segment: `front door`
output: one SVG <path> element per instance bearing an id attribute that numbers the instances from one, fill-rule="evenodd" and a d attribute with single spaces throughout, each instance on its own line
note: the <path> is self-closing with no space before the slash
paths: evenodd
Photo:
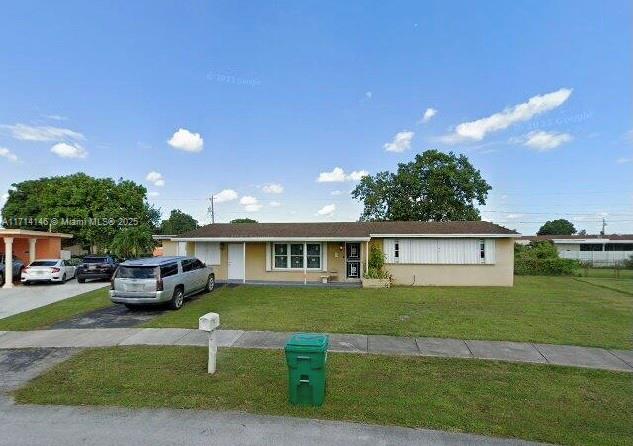
<path id="1" fill-rule="evenodd" d="M 228 280 L 243 280 L 245 276 L 244 275 L 244 245 L 240 243 L 228 243 Z"/>
<path id="2" fill-rule="evenodd" d="M 346 243 L 346 278 L 356 279 L 360 278 L 360 243 Z"/>

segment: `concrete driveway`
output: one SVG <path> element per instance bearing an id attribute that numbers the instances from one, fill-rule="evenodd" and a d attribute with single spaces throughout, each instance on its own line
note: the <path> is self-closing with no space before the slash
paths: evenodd
<path id="1" fill-rule="evenodd" d="M 73 280 L 63 284 L 42 284 L 27 286 L 16 286 L 15 288 L 7 289 L 0 288 L 0 319 L 4 318 L 40 307 L 109 285 L 104 282 L 92 282 L 80 284 Z"/>

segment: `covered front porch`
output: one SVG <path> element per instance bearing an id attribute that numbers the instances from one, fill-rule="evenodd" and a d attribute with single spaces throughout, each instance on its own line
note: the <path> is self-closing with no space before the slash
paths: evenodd
<path id="1" fill-rule="evenodd" d="M 10 278 L 9 270 L 14 278 L 19 276 L 21 267 L 27 265 L 36 259 L 53 258 L 61 258 L 61 240 L 65 238 L 72 238 L 72 234 L 54 233 L 16 229 L 0 229 L 0 256 L 4 264 L 4 268 L 6 279 L 3 288 L 13 288 L 13 282 Z M 14 259 L 20 261 L 14 263 Z"/>
<path id="2" fill-rule="evenodd" d="M 216 241 L 200 240 L 178 241 L 178 255 L 194 255 L 209 265 L 214 265 L 216 280 L 222 281 L 258 284 L 332 284 L 358 284 L 367 268 L 369 238 L 337 240 L 333 239 L 298 239 L 240 240 L 228 239 Z"/>

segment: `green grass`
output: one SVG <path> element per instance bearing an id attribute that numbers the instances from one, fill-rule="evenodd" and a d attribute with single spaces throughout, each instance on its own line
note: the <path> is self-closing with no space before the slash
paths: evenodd
<path id="1" fill-rule="evenodd" d="M 621 279 L 601 278 L 597 277 L 595 278 L 583 277 L 576 280 L 610 289 L 633 295 L 633 279 Z"/>
<path id="2" fill-rule="evenodd" d="M 186 304 L 182 310 L 168 313 L 148 322 L 145 326 L 197 328 L 200 315 L 213 311 L 220 314 L 222 328 L 231 329 L 287 331 L 305 331 L 441 337 L 467 339 L 502 340 L 624 348 L 631 348 L 631 325 L 633 321 L 633 296 L 566 277 L 515 277 L 515 287 L 399 287 L 388 289 L 357 289 L 254 287 L 223 288 Z"/>
<path id="3" fill-rule="evenodd" d="M 0 320 L 0 330 L 28 330 L 45 329 L 58 322 L 92 311 L 107 307 L 113 305 L 109 299 L 107 288 L 101 288 L 83 294 L 15 315 Z"/>
<path id="4" fill-rule="evenodd" d="M 325 405 L 320 408 L 296 408 L 287 403 L 287 382 L 285 362 L 281 351 L 221 349 L 218 358 L 218 374 L 211 376 L 206 373 L 207 349 L 192 347 L 120 347 L 85 351 L 33 381 L 15 394 L 17 403 L 124 406 L 134 408 L 160 407 L 246 411 L 253 413 L 329 419 L 456 431 L 574 445 L 633 445 L 633 399 L 631 374 L 542 365 L 531 365 L 471 360 L 343 354 L 329 354 L 328 359 L 328 387 Z"/>
<path id="5" fill-rule="evenodd" d="M 633 269 L 618 269 L 617 272 L 615 268 L 608 268 L 582 268 L 578 270 L 578 274 L 583 277 L 607 278 L 616 279 L 633 279 Z"/>

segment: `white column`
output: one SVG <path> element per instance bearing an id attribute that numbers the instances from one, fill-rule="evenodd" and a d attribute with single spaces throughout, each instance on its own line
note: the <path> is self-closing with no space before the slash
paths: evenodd
<path id="1" fill-rule="evenodd" d="M 13 288 L 13 237 L 4 237 L 5 247 L 5 282 L 3 288 Z"/>
<path id="2" fill-rule="evenodd" d="M 366 242 L 365 263 L 365 273 L 369 272 L 368 271 L 369 263 L 369 241 Z M 362 278 L 362 275 L 361 276 Z"/>
<path id="3" fill-rule="evenodd" d="M 243 242 L 243 283 L 246 283 L 246 242 Z"/>
<path id="4" fill-rule="evenodd" d="M 29 261 L 30 263 L 36 260 L 36 245 L 37 239 L 35 238 L 30 238 L 29 241 Z"/>

